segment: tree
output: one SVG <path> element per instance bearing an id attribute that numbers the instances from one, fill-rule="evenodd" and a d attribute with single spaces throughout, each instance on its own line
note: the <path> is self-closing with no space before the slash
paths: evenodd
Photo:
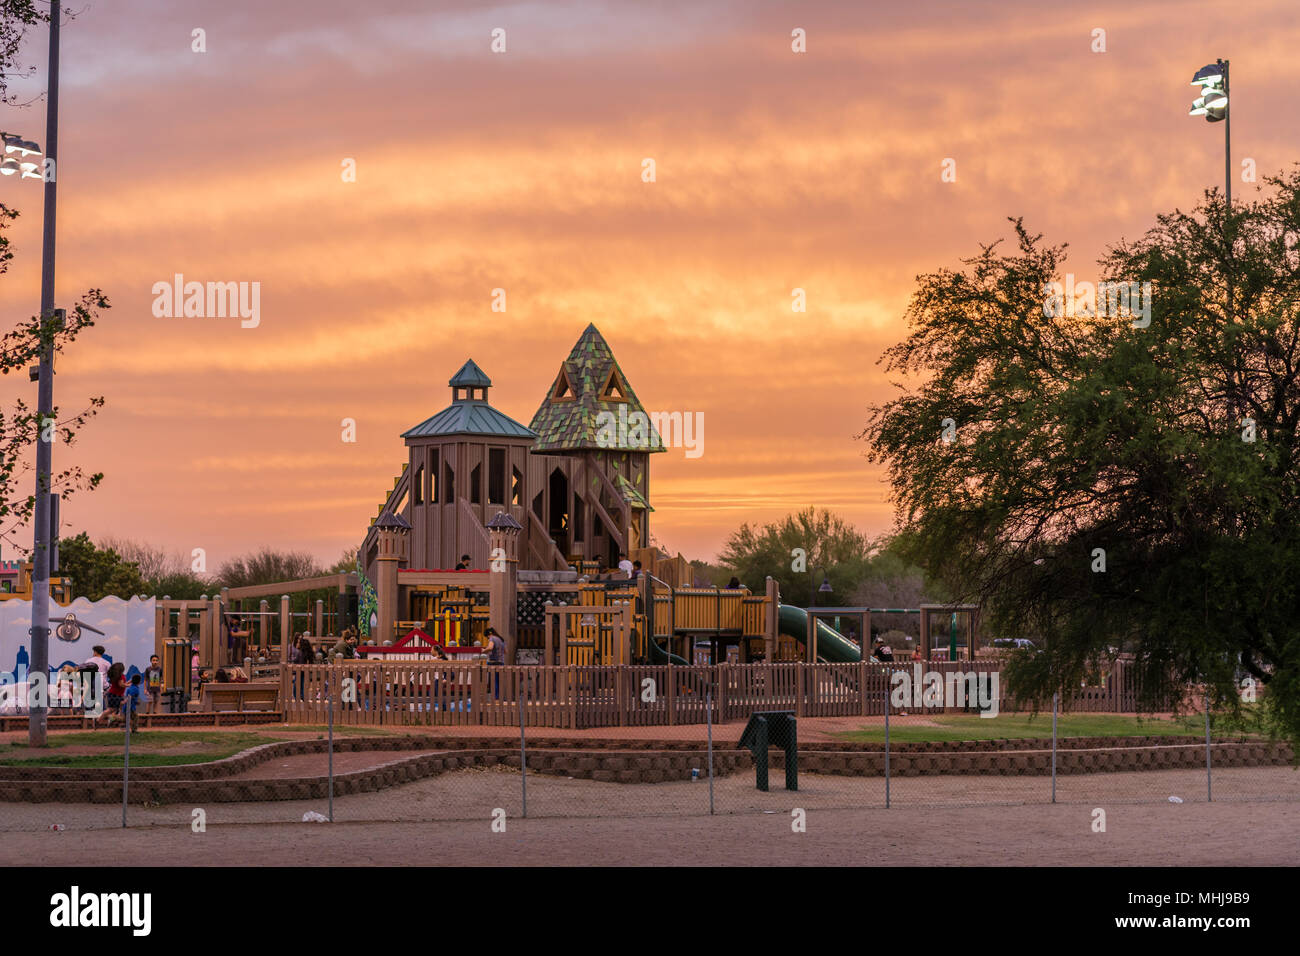
<path id="1" fill-rule="evenodd" d="M 99 546 L 116 551 L 123 559 L 136 564 L 143 578 L 147 581 L 153 581 L 188 569 L 185 562 L 178 553 L 171 553 L 160 547 L 143 542 L 114 536 L 101 537 Z"/>
<path id="2" fill-rule="evenodd" d="M 217 573 L 218 585 L 232 588 L 281 582 L 317 576 L 325 573 L 309 553 L 301 552 L 278 551 L 265 547 L 257 552 L 234 558 L 222 564 Z"/>
<path id="3" fill-rule="evenodd" d="M 125 561 L 136 565 L 144 582 L 144 592 L 158 597 L 168 596 L 175 599 L 195 599 L 215 593 L 217 589 L 214 582 L 208 577 L 194 573 L 181 553 L 168 551 L 163 548 L 135 540 L 108 536 L 100 539 L 99 547 L 113 550 Z"/>
<path id="4" fill-rule="evenodd" d="M 730 536 L 719 556 L 719 562 L 753 591 L 762 591 L 767 576 L 777 581 L 784 601 L 803 605 L 811 602 L 813 593 L 820 586 L 824 569 L 835 594 L 851 594 L 865 575 L 872 545 L 870 539 L 843 519 L 826 510 L 809 508 L 756 529 L 746 523 Z"/>
<path id="5" fill-rule="evenodd" d="M 356 571 L 358 551 L 357 546 L 343 551 L 340 557 L 325 573 L 351 573 Z"/>
<path id="6" fill-rule="evenodd" d="M 38 10 L 32 0 L 0 0 L 0 103 L 13 104 L 15 99 L 8 91 L 7 78 L 16 75 L 32 75 L 34 67 L 23 70 L 18 69 L 19 53 L 28 28 L 40 22 L 48 22 L 48 14 Z"/>
<path id="7" fill-rule="evenodd" d="M 71 578 L 73 596 L 95 601 L 110 595 L 126 600 L 146 592 L 145 583 L 134 563 L 123 560 L 119 554 L 110 548 L 98 548 L 84 531 L 72 538 L 59 541 L 59 573 Z"/>
<path id="8" fill-rule="evenodd" d="M 103 398 L 91 398 L 86 409 L 73 415 L 55 408 L 49 422 L 38 421 L 37 413 L 19 400 L 8 411 L 0 407 L 0 540 L 7 540 L 25 554 L 31 549 L 16 538 L 16 532 L 30 521 L 35 510 L 34 480 L 26 477 L 31 470 L 29 447 L 39 440 L 56 440 L 65 446 L 74 443 L 76 433 L 103 404 Z M 52 317 L 34 317 L 22 322 L 0 338 L 0 374 L 21 371 L 37 363 L 44 348 L 59 353 L 86 328 L 93 325 L 99 310 L 109 308 L 109 302 L 96 288 L 82 296 L 69 311 L 64 326 L 60 328 Z M 33 0 L 0 0 L 0 102 L 14 103 L 7 86 L 8 78 L 23 73 L 17 66 L 27 27 L 48 21 L 48 13 L 37 10 Z M 50 490 L 66 499 L 76 492 L 93 490 L 103 478 L 101 473 L 86 475 L 75 466 L 50 475 Z M 0 203 L 0 276 L 5 273 L 14 254 L 4 230 L 20 213 Z"/>
<path id="9" fill-rule="evenodd" d="M 1214 191 L 1194 212 L 1164 214 L 1141 240 L 1112 247 L 1100 264 L 1106 280 L 1151 285 L 1150 320 L 1115 315 L 1071 316 L 1043 303 L 1065 260 L 1065 246 L 1048 246 L 1014 220 L 1018 251 L 1002 255 L 993 243 L 959 270 L 922 275 L 907 312 L 913 331 L 881 360 L 907 380 L 896 399 L 874 408 L 862 437 L 870 442 L 869 458 L 887 465 L 907 557 L 964 599 L 985 601 L 989 622 L 1002 635 L 1042 638 L 1046 650 L 1014 661 L 1007 674 L 1017 695 L 1040 700 L 1081 678 L 1095 661 L 1123 640 L 1136 649 L 1144 700 L 1155 704 L 1166 682 L 1205 681 L 1220 704 L 1239 707 L 1238 679 L 1245 674 L 1269 687 L 1263 698 L 1271 728 L 1300 740 L 1300 500 L 1300 445 L 1300 173 L 1268 179 L 1270 191 L 1227 212 Z"/>
<path id="10" fill-rule="evenodd" d="M 875 543 L 866 576 L 847 603 L 857 606 L 881 608 L 917 608 L 922 603 L 941 603 L 947 598 L 943 589 L 927 581 L 923 570 L 910 562 L 903 556 L 904 546 L 902 537 L 880 538 Z M 912 614 L 873 614 L 871 621 L 873 631 L 882 632 L 893 630 L 919 638 L 919 616 Z"/>

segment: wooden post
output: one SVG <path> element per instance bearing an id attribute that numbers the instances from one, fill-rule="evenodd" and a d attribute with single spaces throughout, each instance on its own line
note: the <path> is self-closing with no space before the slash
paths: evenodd
<path id="1" fill-rule="evenodd" d="M 177 636 L 188 643 L 189 639 L 188 622 L 188 603 L 181 600 L 178 610 Z M 200 641 L 201 654 L 206 649 L 201 639 Z"/>
<path id="2" fill-rule="evenodd" d="M 268 645 L 268 620 L 269 604 L 267 600 L 263 599 L 259 601 L 258 630 L 258 643 L 264 647 Z"/>
<path id="3" fill-rule="evenodd" d="M 668 711 L 668 721 L 669 725 L 675 725 L 676 721 L 675 716 L 674 669 L 671 664 L 671 658 L 667 667 L 667 683 L 666 696 Z"/>
<path id="4" fill-rule="evenodd" d="M 475 715 L 472 722 L 479 724 L 483 723 L 483 712 L 485 700 L 485 693 L 484 666 L 481 658 L 475 662 L 471 687 L 471 709 Z"/>
<path id="5" fill-rule="evenodd" d="M 518 542 L 522 527 L 508 512 L 500 511 L 485 525 L 488 531 L 490 552 L 489 559 L 490 578 L 489 589 L 489 623 L 506 641 L 505 663 L 515 665 L 518 645 L 517 627 L 518 587 Z"/>
<path id="6" fill-rule="evenodd" d="M 281 649 L 281 665 L 288 662 L 288 651 L 291 640 L 291 633 L 292 621 L 290 607 L 290 598 L 286 593 L 280 599 L 279 626 Z"/>
<path id="7" fill-rule="evenodd" d="M 632 636 L 634 616 L 634 607 L 631 601 L 624 601 L 620 617 L 619 646 L 619 664 L 626 665 L 631 664 L 632 644 Z"/>
<path id="8" fill-rule="evenodd" d="M 289 722 L 289 691 L 292 684 L 287 665 L 282 665 L 279 672 L 280 677 L 279 701 L 282 718 L 286 723 Z"/>
<path id="9" fill-rule="evenodd" d="M 806 710 L 806 705 L 805 701 L 806 693 L 805 689 L 806 685 L 805 673 L 807 669 L 805 662 L 799 662 L 796 666 L 796 670 L 795 674 L 796 678 L 796 716 L 801 717 L 805 716 Z"/>
<path id="10" fill-rule="evenodd" d="M 764 634 L 765 660 L 769 665 L 775 662 L 778 644 L 779 601 L 780 597 L 779 586 L 773 578 L 767 576 L 765 584 L 766 603 L 765 608 L 765 630 Z"/>
<path id="11" fill-rule="evenodd" d="M 919 609 L 920 614 L 919 631 L 919 640 L 921 644 L 922 654 L 922 660 L 929 662 L 931 653 L 930 649 L 929 630 L 929 611 L 927 605 L 921 605 Z"/>
<path id="12" fill-rule="evenodd" d="M 568 702 L 569 728 L 577 729 L 576 669 L 571 666 L 565 666 L 564 670 L 566 694 Z"/>
<path id="13" fill-rule="evenodd" d="M 544 654 L 543 665 L 548 668 L 554 666 L 555 662 L 553 655 L 554 647 L 553 637 L 554 615 L 548 612 L 544 616 L 545 650 Z M 546 604 L 549 610 L 550 603 L 549 600 Z"/>
<path id="14" fill-rule="evenodd" d="M 717 704 L 718 722 L 720 723 L 725 722 L 726 718 L 725 712 L 726 702 L 727 665 L 725 660 L 717 666 L 716 671 L 717 675 L 715 700 Z"/>
<path id="15" fill-rule="evenodd" d="M 318 638 L 323 635 L 324 609 L 324 604 L 323 599 L 317 599 L 315 603 L 313 623 L 313 635 Z"/>

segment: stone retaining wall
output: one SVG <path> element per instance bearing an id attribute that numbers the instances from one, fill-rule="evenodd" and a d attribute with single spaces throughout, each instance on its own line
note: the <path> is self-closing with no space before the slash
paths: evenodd
<path id="1" fill-rule="evenodd" d="M 155 803 L 213 803 L 323 799 L 329 795 L 326 775 L 261 781 L 225 779 L 273 758 L 325 752 L 325 739 L 269 743 L 226 759 L 205 764 L 139 768 L 132 772 L 130 799 Z M 334 793 L 338 796 L 380 790 L 447 772 L 474 767 L 519 767 L 519 752 L 514 746 L 485 747 L 481 739 L 466 747 L 463 742 L 399 736 L 395 738 L 351 738 L 335 740 L 336 752 L 436 750 L 440 751 L 396 758 L 378 767 L 334 775 Z M 693 767 L 705 771 L 707 755 L 698 748 L 663 750 L 554 747 L 531 747 L 528 767 L 535 772 L 608 782 L 636 784 L 686 779 Z M 110 768 L 0 767 L 0 802 L 71 802 L 112 803 L 121 801 L 120 770 Z M 1051 749 L 973 751 L 960 749 L 891 753 L 891 775 L 1045 775 L 1051 772 Z M 1187 744 L 1058 749 L 1057 765 L 1060 775 L 1204 768 L 1204 745 Z M 884 753 L 879 751 L 802 749 L 798 761 L 802 773 L 874 777 L 884 775 Z M 1215 767 L 1285 766 L 1294 760 L 1289 746 L 1251 741 L 1229 741 L 1212 744 Z M 720 749 L 714 751 L 715 776 L 753 770 L 749 751 Z M 773 770 L 784 769 L 784 755 L 779 750 L 770 754 Z"/>

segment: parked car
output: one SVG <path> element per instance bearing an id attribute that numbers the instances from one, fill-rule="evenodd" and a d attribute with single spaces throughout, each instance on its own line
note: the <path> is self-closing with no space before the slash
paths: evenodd
<path id="1" fill-rule="evenodd" d="M 1036 649 L 1036 644 L 1031 640 L 1020 638 L 997 638 L 992 641 L 993 647 L 1008 649 L 1027 649 L 1032 650 Z"/>

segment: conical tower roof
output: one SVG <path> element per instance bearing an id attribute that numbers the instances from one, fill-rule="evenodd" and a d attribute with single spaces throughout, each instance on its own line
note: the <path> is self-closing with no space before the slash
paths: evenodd
<path id="1" fill-rule="evenodd" d="M 602 422 L 598 418 L 603 411 L 612 414 L 614 422 L 627 421 L 628 434 L 634 431 L 633 414 L 644 410 L 618 364 L 610 348 L 594 324 L 589 324 L 567 357 L 529 427 L 538 437 L 531 450 L 539 452 L 607 450 L 612 446 L 597 441 Z M 629 447 L 624 450 L 652 452 L 665 451 L 659 436 L 650 425 L 644 427 L 647 440 L 646 445 Z"/>

